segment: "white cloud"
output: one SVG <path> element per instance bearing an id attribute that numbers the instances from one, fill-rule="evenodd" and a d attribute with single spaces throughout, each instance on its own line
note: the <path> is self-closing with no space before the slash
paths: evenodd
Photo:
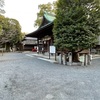
<path id="1" fill-rule="evenodd" d="M 6 13 L 5 16 L 16 19 L 18 20 L 22 28 L 22 32 L 26 32 L 29 33 L 35 30 L 37 28 L 34 28 L 34 22 L 36 19 L 37 15 L 36 14 L 38 11 L 38 5 L 41 4 L 50 2 L 55 1 L 57 0 L 5 0 L 5 9 Z"/>

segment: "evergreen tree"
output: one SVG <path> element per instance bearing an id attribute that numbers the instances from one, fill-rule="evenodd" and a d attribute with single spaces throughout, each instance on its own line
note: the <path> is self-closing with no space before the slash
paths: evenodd
<path id="1" fill-rule="evenodd" d="M 56 18 L 54 22 L 54 26 L 53 30 L 54 34 L 54 43 L 57 48 L 61 50 L 66 50 L 66 49 L 71 52 L 72 52 L 73 57 L 73 61 L 78 61 L 78 59 L 77 54 L 81 51 L 85 49 L 88 49 L 93 46 L 97 44 L 97 38 L 99 34 L 100 30 L 100 1 L 98 0 L 58 0 L 57 5 Z"/>
<path id="2" fill-rule="evenodd" d="M 19 22 L 15 19 L 9 18 L 7 18 L 2 15 L 0 15 L 0 44 L 4 44 L 3 45 L 5 44 L 6 48 L 7 46 L 9 51 L 9 47 L 15 45 L 16 43 L 21 41 L 22 39 L 21 27 Z M 9 42 L 9 46 L 8 44 Z"/>

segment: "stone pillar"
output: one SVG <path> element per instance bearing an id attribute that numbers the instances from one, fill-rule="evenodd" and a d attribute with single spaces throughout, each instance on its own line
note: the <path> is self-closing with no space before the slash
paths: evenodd
<path id="1" fill-rule="evenodd" d="M 39 55 L 39 37 L 37 40 L 37 52 Z"/>
<path id="2" fill-rule="evenodd" d="M 61 65 L 62 63 L 62 56 L 63 55 L 59 54 L 58 61 Z"/>
<path id="3" fill-rule="evenodd" d="M 67 63 L 66 58 L 66 54 L 64 54 L 63 57 L 63 64 L 66 65 Z"/>
<path id="4" fill-rule="evenodd" d="M 84 66 L 87 66 L 88 64 L 88 55 L 86 54 L 84 54 Z"/>
<path id="5" fill-rule="evenodd" d="M 72 63 L 72 53 L 70 52 L 68 54 L 69 60 L 69 64 L 71 67 Z"/>

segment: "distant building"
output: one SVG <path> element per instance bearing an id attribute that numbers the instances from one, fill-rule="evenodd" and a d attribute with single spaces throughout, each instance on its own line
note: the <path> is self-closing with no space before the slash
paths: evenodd
<path id="1" fill-rule="evenodd" d="M 49 50 L 50 45 L 53 45 L 53 31 L 52 33 L 54 18 L 55 20 L 55 16 L 51 14 L 45 12 L 43 16 L 42 22 L 38 29 L 35 31 L 26 35 L 26 37 L 32 37 L 37 38 L 37 42 L 38 52 L 43 52 L 41 51 L 45 52 L 48 52 Z"/>
<path id="2" fill-rule="evenodd" d="M 27 37 L 26 36 L 22 42 L 23 46 L 23 50 L 33 51 L 31 50 L 37 46 L 37 38 Z"/>

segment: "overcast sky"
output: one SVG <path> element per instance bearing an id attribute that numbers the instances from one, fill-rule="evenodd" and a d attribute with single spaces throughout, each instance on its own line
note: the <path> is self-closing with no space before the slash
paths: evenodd
<path id="1" fill-rule="evenodd" d="M 38 9 L 38 5 L 41 4 L 55 1 L 57 0 L 5 0 L 5 8 L 4 8 L 6 12 L 5 15 L 6 17 L 13 18 L 19 21 L 20 24 L 22 28 L 22 32 L 30 33 L 31 32 L 37 29 L 35 28 L 34 27 L 34 21 L 36 20 Z"/>

